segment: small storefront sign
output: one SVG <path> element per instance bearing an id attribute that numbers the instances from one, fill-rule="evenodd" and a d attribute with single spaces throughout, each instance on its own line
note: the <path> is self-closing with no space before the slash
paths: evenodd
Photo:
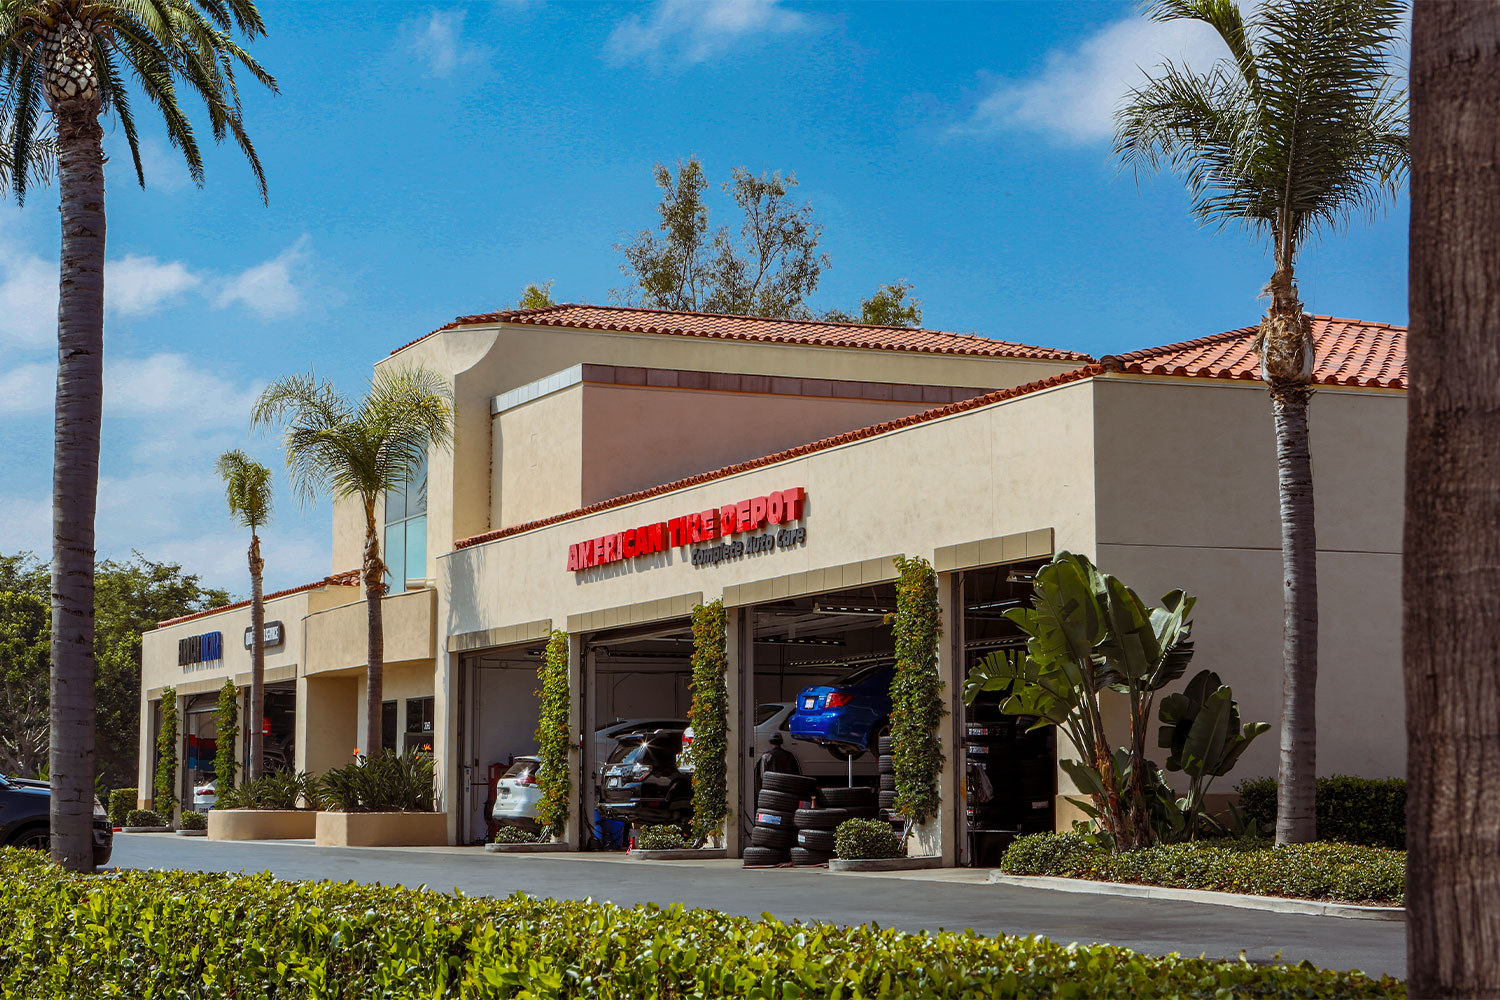
<path id="1" fill-rule="evenodd" d="M 805 528 L 769 533 L 744 540 L 733 540 L 733 535 L 754 533 L 762 528 L 796 524 L 803 519 L 807 492 L 800 486 L 741 501 L 737 503 L 701 511 L 580 542 L 569 546 L 567 569 L 574 572 L 662 552 L 672 548 L 688 547 L 721 539 L 726 541 L 710 548 L 737 547 L 736 555 L 744 555 L 751 544 L 758 546 L 757 551 L 805 542 Z M 726 557 L 721 553 L 718 558 L 707 560 L 715 564 Z M 701 564 L 694 551 L 694 565 Z"/>
<path id="2" fill-rule="evenodd" d="M 185 666 L 216 661 L 222 659 L 223 653 L 222 632 L 212 632 L 199 635 L 186 637 L 179 640 L 178 653 L 179 666 Z"/>
<path id="3" fill-rule="evenodd" d="M 269 649 L 281 646 L 284 642 L 284 625 L 280 620 L 265 623 L 263 630 L 263 648 Z M 252 641 L 253 631 L 252 627 L 245 627 L 243 641 L 245 650 L 252 650 Z"/>

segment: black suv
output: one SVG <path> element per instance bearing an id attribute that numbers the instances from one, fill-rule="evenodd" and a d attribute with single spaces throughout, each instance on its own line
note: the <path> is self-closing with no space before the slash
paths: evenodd
<path id="1" fill-rule="evenodd" d="M 600 802 L 602 810 L 613 818 L 640 826 L 655 824 L 682 824 L 690 820 L 692 813 L 692 779 L 677 768 L 676 759 L 682 745 L 683 730 L 679 728 L 664 728 L 616 735 L 618 743 L 603 769 Z"/>
<path id="2" fill-rule="evenodd" d="M 50 843 L 50 786 L 47 782 L 0 776 L 0 845 L 48 851 Z M 94 805 L 93 831 L 95 866 L 108 864 L 112 854 L 113 829 L 103 807 L 96 798 Z"/>

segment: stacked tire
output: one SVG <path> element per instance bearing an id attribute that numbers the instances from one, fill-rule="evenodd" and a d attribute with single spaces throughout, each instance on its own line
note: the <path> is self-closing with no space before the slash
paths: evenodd
<path id="1" fill-rule="evenodd" d="M 790 851 L 792 863 L 799 866 L 823 865 L 833 858 L 835 836 L 838 825 L 851 818 L 872 818 L 877 814 L 874 788 L 857 787 L 833 787 L 820 789 L 818 794 L 819 808 L 799 808 L 793 816 L 796 829 L 796 845 Z"/>
<path id="2" fill-rule="evenodd" d="M 745 867 L 760 867 L 780 865 L 792 860 L 791 851 L 796 845 L 795 815 L 801 810 L 812 806 L 816 785 L 814 779 L 805 776 L 767 771 L 762 777 L 761 790 L 757 797 L 754 825 L 751 832 L 751 845 L 744 850 L 743 859 Z"/>
<path id="3" fill-rule="evenodd" d="M 878 805 L 880 819 L 890 821 L 894 814 L 896 791 L 891 736 L 881 736 L 878 742 L 879 782 Z"/>

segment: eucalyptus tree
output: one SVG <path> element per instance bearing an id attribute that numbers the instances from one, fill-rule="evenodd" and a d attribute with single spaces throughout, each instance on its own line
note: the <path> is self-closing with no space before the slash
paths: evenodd
<path id="1" fill-rule="evenodd" d="M 304 504 L 327 492 L 337 499 L 359 499 L 365 519 L 362 575 L 367 607 L 367 668 L 366 739 L 371 757 L 380 752 L 384 649 L 382 599 L 386 591 L 386 567 L 381 554 L 377 509 L 385 494 L 406 485 L 411 470 L 421 465 L 431 447 L 446 447 L 451 443 L 453 418 L 451 388 L 441 375 L 422 367 L 377 369 L 365 397 L 356 404 L 335 389 L 329 380 L 320 381 L 311 373 L 285 376 L 266 387 L 253 407 L 252 424 L 259 427 L 282 426 L 287 466 L 295 493 Z"/>
<path id="2" fill-rule="evenodd" d="M 39 151 L 55 140 L 61 223 L 53 494 L 52 633 L 51 851 L 56 860 L 72 868 L 91 868 L 94 743 L 93 578 L 101 414 L 105 239 L 103 117 L 117 122 L 129 148 L 137 182 L 145 184 L 129 78 L 161 114 L 170 142 L 182 153 L 196 182 L 202 183 L 204 166 L 195 130 L 178 102 L 180 89 L 202 101 L 216 142 L 231 136 L 249 162 L 264 199 L 267 187 L 260 161 L 244 127 L 237 72 L 241 68 L 272 91 L 276 83 L 235 38 L 252 40 L 265 32 L 254 0 L 0 0 L 0 105 L 9 121 L 6 161 L 11 191 L 23 202 Z"/>
<path id="3" fill-rule="evenodd" d="M 251 580 L 251 625 L 252 663 L 249 707 L 248 711 L 250 743 L 247 775 L 252 781 L 263 774 L 264 673 L 265 669 L 263 581 L 264 562 L 257 530 L 268 522 L 272 511 L 272 477 L 270 468 L 251 459 L 238 449 L 231 449 L 219 457 L 216 468 L 226 485 L 226 499 L 231 516 L 241 525 L 250 529 L 251 539 L 248 551 L 248 564 Z"/>
<path id="4" fill-rule="evenodd" d="M 1205 72 L 1170 64 L 1129 94 L 1116 114 L 1115 151 L 1124 164 L 1140 172 L 1169 168 L 1185 179 L 1198 220 L 1221 227 L 1237 224 L 1269 242 L 1274 266 L 1266 291 L 1270 301 L 1254 342 L 1274 410 L 1284 583 L 1283 684 L 1277 825 L 1278 843 L 1303 842 L 1315 839 L 1317 611 L 1316 545 L 1307 411 L 1316 363 L 1310 320 L 1300 299 L 1295 270 L 1299 253 L 1312 238 L 1344 228 L 1355 215 L 1371 215 L 1399 192 L 1409 166 L 1406 95 L 1391 59 L 1405 11 L 1404 0 L 1264 0 L 1247 19 L 1233 0 L 1158 0 L 1147 11 L 1157 21 L 1198 20 L 1215 30 L 1229 52 Z"/>

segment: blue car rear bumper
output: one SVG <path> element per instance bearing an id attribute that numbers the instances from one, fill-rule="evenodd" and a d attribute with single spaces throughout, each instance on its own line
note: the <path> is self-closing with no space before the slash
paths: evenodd
<path id="1" fill-rule="evenodd" d="M 789 717 L 789 732 L 794 739 L 825 743 L 837 743 L 867 748 L 872 731 L 882 716 L 867 707 L 853 705 L 820 711 L 796 711 Z"/>

